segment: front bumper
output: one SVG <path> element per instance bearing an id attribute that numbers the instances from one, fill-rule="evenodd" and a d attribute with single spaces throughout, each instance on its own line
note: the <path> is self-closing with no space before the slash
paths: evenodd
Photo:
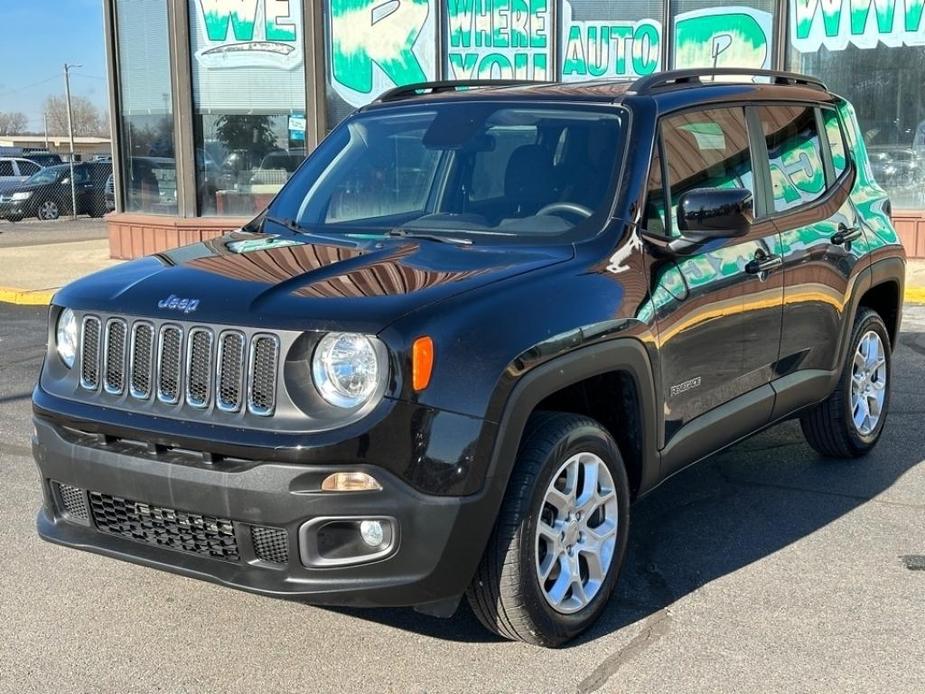
<path id="1" fill-rule="evenodd" d="M 0 201 L 0 219 L 15 219 L 29 216 L 28 200 L 24 201 Z"/>
<path id="2" fill-rule="evenodd" d="M 38 533 L 49 541 L 254 592 L 322 604 L 369 606 L 428 606 L 459 598 L 475 570 L 495 517 L 494 503 L 484 494 L 458 497 L 424 495 L 381 468 L 366 466 L 336 466 L 224 461 L 211 465 L 203 461 L 176 462 L 130 454 L 104 443 L 97 445 L 75 438 L 72 431 L 37 415 L 32 449 L 41 474 L 45 502 L 37 518 Z M 52 486 L 53 482 L 149 505 L 232 520 L 239 556 L 235 561 L 217 559 L 100 531 L 92 513 L 84 524 L 69 518 Z M 318 568 L 303 564 L 298 532 L 307 521 L 320 517 L 384 517 L 394 519 L 398 529 L 394 548 L 384 558 L 356 565 Z M 319 492 L 320 480 L 329 473 L 349 468 L 372 473 L 384 488 L 377 492 L 341 493 Z M 284 529 L 288 546 L 288 561 L 283 565 L 269 565 L 256 557 L 250 539 L 252 526 Z"/>

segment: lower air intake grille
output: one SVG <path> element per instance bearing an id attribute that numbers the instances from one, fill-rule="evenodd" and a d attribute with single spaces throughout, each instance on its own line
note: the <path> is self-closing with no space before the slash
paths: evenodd
<path id="1" fill-rule="evenodd" d="M 70 485 L 54 482 L 58 495 L 60 510 L 68 516 L 75 520 L 86 522 L 89 518 L 89 512 L 86 497 L 84 490 Z"/>
<path id="2" fill-rule="evenodd" d="M 252 526 L 251 533 L 255 556 L 264 561 L 279 564 L 287 564 L 289 555 L 288 548 L 288 536 L 286 530 L 259 526 Z"/>
<path id="3" fill-rule="evenodd" d="M 240 561 L 232 520 L 184 512 L 90 491 L 90 499 L 93 519 L 100 531 L 151 544 L 227 561 Z"/>

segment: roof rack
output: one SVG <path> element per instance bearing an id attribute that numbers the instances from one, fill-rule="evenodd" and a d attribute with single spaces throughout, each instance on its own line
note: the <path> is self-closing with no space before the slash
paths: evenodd
<path id="1" fill-rule="evenodd" d="M 816 78 L 796 73 L 772 70 L 741 68 L 698 68 L 667 71 L 650 75 L 636 80 L 631 87 L 631 91 L 640 94 L 648 94 L 658 88 L 691 84 L 710 84 L 701 79 L 707 77 L 714 79 L 719 76 L 768 77 L 773 84 L 784 85 L 802 85 L 827 91 L 825 84 Z"/>
<path id="2" fill-rule="evenodd" d="M 529 85 L 548 84 L 548 82 L 522 80 L 488 79 L 474 79 L 472 80 L 448 80 L 423 82 L 404 85 L 388 90 L 380 95 L 375 101 L 380 102 L 394 101 L 430 93 L 453 92 L 466 89 L 477 88 L 504 87 Z"/>

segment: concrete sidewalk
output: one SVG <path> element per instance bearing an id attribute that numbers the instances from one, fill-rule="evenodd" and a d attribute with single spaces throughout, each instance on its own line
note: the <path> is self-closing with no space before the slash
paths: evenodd
<path id="1" fill-rule="evenodd" d="M 105 237 L 91 240 L 69 241 L 56 241 L 40 244 L 16 246 L 0 244 L 0 301 L 10 303 L 29 305 L 44 305 L 49 303 L 55 291 L 70 282 L 83 276 L 121 262 L 110 259 L 108 241 Z M 905 301 L 915 303 L 925 303 L 925 260 L 909 260 L 907 268 Z"/>
<path id="2" fill-rule="evenodd" d="M 63 242 L 35 245 L 0 247 L 0 301 L 26 305 L 45 305 L 49 303 L 55 291 L 70 282 L 88 274 L 119 263 L 109 258 L 109 245 L 106 239 Z"/>

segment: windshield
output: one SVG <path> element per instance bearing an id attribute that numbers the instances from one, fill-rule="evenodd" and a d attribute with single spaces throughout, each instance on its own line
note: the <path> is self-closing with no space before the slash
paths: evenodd
<path id="1" fill-rule="evenodd" d="M 27 183 L 34 184 L 42 184 L 55 182 L 61 174 L 70 167 L 65 166 L 55 166 L 40 170 L 31 176 L 27 181 Z"/>
<path id="2" fill-rule="evenodd" d="M 302 227 L 327 233 L 385 232 L 399 228 L 411 235 L 417 233 L 462 235 L 476 242 L 495 237 L 513 241 L 524 237 L 555 237 L 573 240 L 598 232 L 609 214 L 622 143 L 623 111 L 610 106 L 594 107 L 459 102 L 361 113 L 345 122 L 328 137 L 273 201 L 268 214 L 275 218 L 289 220 Z"/>

